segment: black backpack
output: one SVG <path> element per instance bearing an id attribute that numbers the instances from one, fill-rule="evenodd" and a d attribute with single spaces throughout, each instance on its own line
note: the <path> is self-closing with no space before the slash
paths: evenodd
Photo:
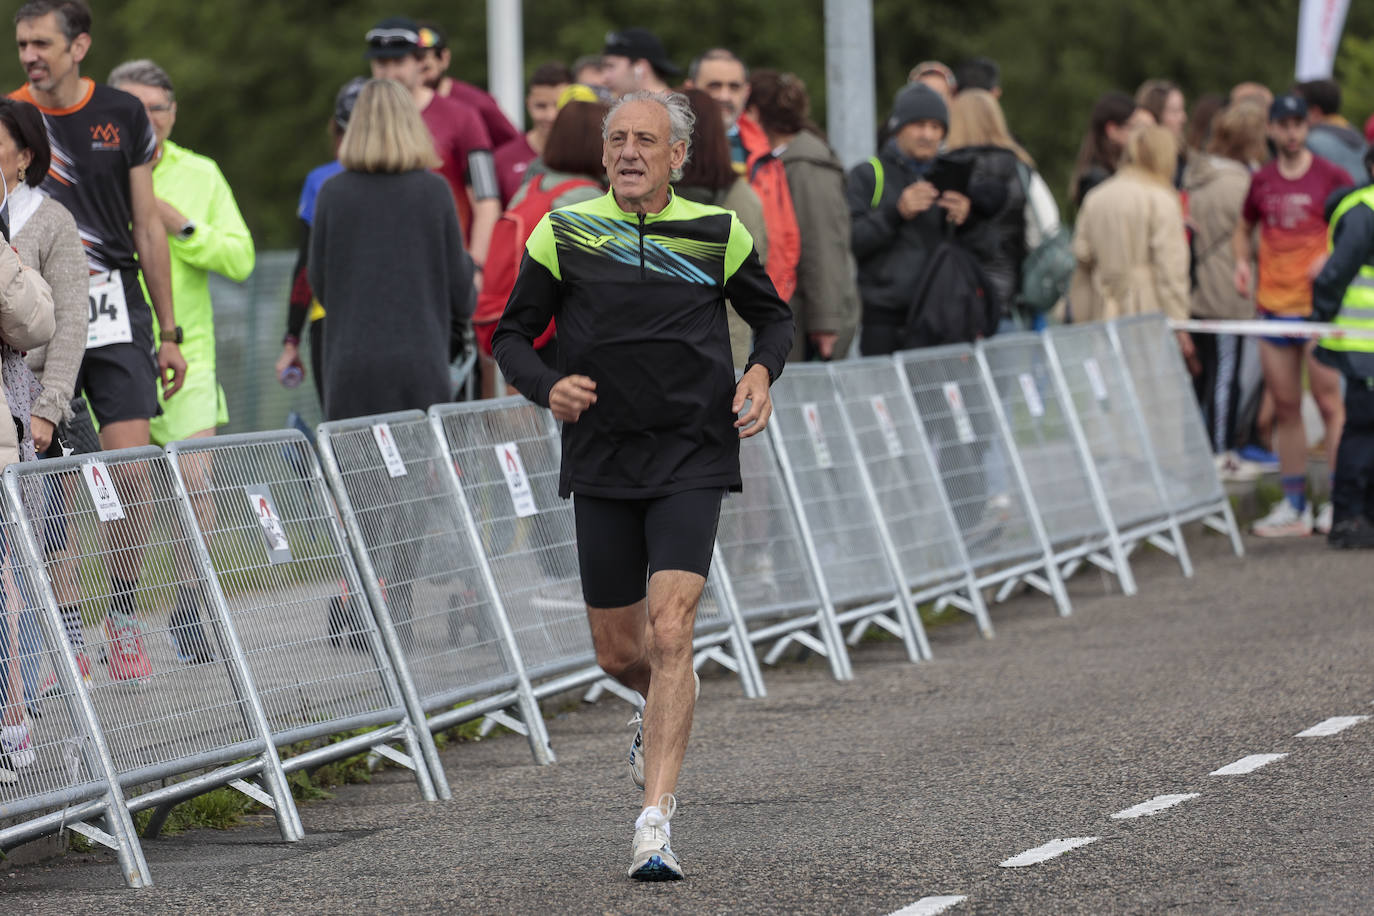
<path id="1" fill-rule="evenodd" d="M 995 334 L 1000 318 L 1000 308 L 988 291 L 983 275 L 974 257 L 964 248 L 949 240 L 941 243 L 929 257 L 912 300 L 902 332 L 902 346 L 907 349 L 970 342 Z"/>

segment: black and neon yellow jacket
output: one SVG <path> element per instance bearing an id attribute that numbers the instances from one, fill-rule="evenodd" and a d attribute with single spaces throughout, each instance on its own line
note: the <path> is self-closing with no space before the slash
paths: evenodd
<path id="1" fill-rule="evenodd" d="M 751 236 L 731 211 L 674 196 L 660 213 L 647 215 L 622 212 L 610 192 L 599 198 L 553 211 L 543 218 L 529 238 L 517 281 L 493 338 L 493 352 L 506 379 L 532 401 L 547 407 L 550 389 L 564 374 L 583 374 L 597 383 L 597 401 L 576 423 L 563 424 L 560 492 L 616 498 L 652 498 L 695 488 L 740 488 L 738 435 L 731 410 L 736 380 L 731 358 L 725 300 L 754 328 L 755 345 L 748 364 L 763 364 L 772 379 L 780 374 L 794 334 L 791 311 L 777 294 L 755 252 Z M 557 324 L 558 370 L 546 367 L 531 344 L 552 318 Z"/>

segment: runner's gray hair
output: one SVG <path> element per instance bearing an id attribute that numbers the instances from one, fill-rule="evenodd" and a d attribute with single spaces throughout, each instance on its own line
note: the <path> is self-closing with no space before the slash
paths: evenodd
<path id="1" fill-rule="evenodd" d="M 610 123 L 621 107 L 630 102 L 649 101 L 662 105 L 668 113 L 670 122 L 670 143 L 684 142 L 687 148 L 683 163 L 684 167 L 691 156 L 691 141 L 695 120 L 695 115 L 686 96 L 676 92 L 659 92 L 640 90 L 625 95 L 612 104 L 603 121 L 602 130 L 603 140 L 608 139 Z M 672 170 L 670 180 L 676 182 L 683 176 L 681 167 Z"/>
<path id="2" fill-rule="evenodd" d="M 165 90 L 170 97 L 174 97 L 174 89 L 168 73 L 150 59 L 139 59 L 123 63 L 114 68 L 106 81 L 108 85 L 116 88 L 128 84 L 147 86 Z"/>

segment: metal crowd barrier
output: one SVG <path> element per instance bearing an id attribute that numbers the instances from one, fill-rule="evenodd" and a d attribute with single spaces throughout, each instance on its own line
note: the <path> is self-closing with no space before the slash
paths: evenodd
<path id="1" fill-rule="evenodd" d="M 196 535 L 188 504 L 161 450 L 148 447 L 12 465 L 5 470 L 7 513 L 18 525 L 20 545 L 31 569 L 47 572 L 33 577 L 36 603 L 45 609 L 50 634 L 58 628 L 81 634 L 82 646 L 71 646 L 54 674 L 61 704 L 88 714 L 92 749 L 80 746 L 46 763 L 70 768 L 70 782 L 106 763 L 125 795 L 123 812 L 112 811 L 118 792 L 75 805 L 65 798 L 61 809 L 6 831 L 8 842 L 30 839 L 103 814 L 107 828 L 76 827 L 90 838 L 117 849 L 129 884 L 149 883 L 133 838 L 129 812 L 157 809 L 145 832 L 154 836 L 171 805 L 218 786 L 230 785 L 274 811 L 283 840 L 299 840 L 302 829 L 270 732 L 260 695 L 244 662 L 239 636 L 219 599 L 219 587 Z M 29 808 L 52 807 L 59 799 L 50 793 L 29 799 Z M 267 789 L 246 780 L 260 775 Z M 77 683 L 89 671 L 89 685 Z"/>
<path id="2" fill-rule="evenodd" d="M 167 450 L 213 569 L 217 596 L 240 636 L 247 665 L 278 747 L 307 741 L 315 745 L 282 761 L 290 772 L 369 750 L 412 770 L 424 799 L 448 798 L 448 787 L 389 620 L 374 613 L 348 551 L 334 507 L 309 441 L 296 429 L 187 440 L 170 444 Z M 342 734 L 345 739 L 317 743 Z M 389 747 L 399 741 L 405 752 Z"/>
<path id="3" fill-rule="evenodd" d="M 418 410 L 321 424 L 316 433 L 321 462 L 334 493 L 360 571 L 375 608 L 384 610 L 398 630 L 400 646 L 433 732 L 483 716 L 526 736 L 537 764 L 553 763 L 554 752 L 500 594 L 475 529 L 456 470 L 425 414 Z"/>
<path id="4" fill-rule="evenodd" d="M 718 574 L 727 585 L 753 644 L 773 643 L 763 660 L 774 665 L 794 642 L 827 659 L 836 680 L 852 679 L 851 662 L 826 582 L 818 572 L 816 548 L 805 528 L 799 525 L 788 488 L 783 478 L 772 437 L 764 435 L 742 441 L 740 449 L 742 492 L 729 494 L 723 503 L 718 527 L 716 553 Z"/>
<path id="5" fill-rule="evenodd" d="M 1027 333 L 1000 335 L 982 343 L 977 353 L 994 385 L 1000 409 L 1011 432 L 1012 445 L 1018 453 L 1062 574 L 1067 577 L 1085 560 L 1116 576 L 1125 595 L 1135 594 L 1136 584 L 1101 483 L 1089 454 L 1077 412 L 1065 406 L 1068 401 L 1060 368 L 1047 350 L 1042 334 Z"/>
<path id="6" fill-rule="evenodd" d="M 1022 581 L 1051 597 L 1062 616 L 1072 611 L 1045 527 L 1005 421 L 996 404 L 996 393 L 972 346 L 958 345 L 901 353 L 896 362 L 904 372 L 936 466 L 980 587 L 998 586 L 997 600 L 1004 600 Z"/>
<path id="7" fill-rule="evenodd" d="M 1168 507 L 1157 459 L 1147 434 L 1127 374 L 1114 349 L 1105 322 L 1056 327 L 1045 336 L 1046 346 L 1052 360 L 1059 368 L 1085 436 L 1086 446 L 1102 483 L 1111 515 L 1129 551 L 1145 540 L 1178 559 L 1184 576 L 1192 575 L 1191 562 L 1176 519 Z"/>
<path id="8" fill-rule="evenodd" d="M 0 711 L 8 724 L 25 707 L 32 713 L 34 759 L 12 780 L 0 777 L 1 849 L 68 827 L 112 848 L 131 887 L 151 883 L 131 814 L 154 809 L 144 836 L 155 835 L 170 806 L 216 786 L 233 786 L 273 810 L 284 840 L 303 833 L 284 774 L 368 749 L 412 768 L 424 798 L 449 797 L 430 731 L 477 717 L 525 733 L 537 763 L 553 762 L 538 700 L 575 687 L 641 701 L 599 668 L 581 593 L 573 505 L 557 496 L 561 443 L 551 414 L 517 397 L 324 424 L 319 429 L 320 459 L 297 431 L 257 433 L 45 461 L 7 468 L 0 534 Z M 1147 317 L 821 366 L 792 366 L 774 389 L 775 418 L 767 434 L 741 442 L 742 492 L 723 501 L 713 566 L 696 621 L 694 665 L 713 660 L 738 674 L 747 697 L 765 694 L 755 645 L 767 645 L 770 665 L 795 645 L 824 656 L 837 680 L 853 677 L 848 646 L 874 625 L 899 635 L 913 661 L 930 655 L 917 606 L 958 607 L 991 636 L 984 589 L 1001 601 L 1024 582 L 1071 611 L 1063 578 L 1087 563 L 1113 573 L 1127 594 L 1136 590 L 1128 555 L 1146 541 L 1170 553 L 1192 574 L 1180 523 L 1201 520 L 1243 549 L 1173 340 L 1162 318 Z M 317 746 L 282 760 L 277 748 L 298 742 Z"/>
<path id="9" fill-rule="evenodd" d="M 17 724 L 28 711 L 33 760 L 7 762 L 9 777 L 0 783 L 0 819 L 16 823 L 0 830 L 0 848 L 6 849 L 65 826 L 114 849 L 126 883 L 132 887 L 147 886 L 151 879 L 115 768 L 59 617 L 52 613 L 52 605 L 36 598 L 47 585 L 26 554 L 18 523 L 6 520 L 0 524 L 5 553 L 0 570 L 0 592 L 4 602 L 0 641 L 8 664 L 0 679 L 9 724 Z M 40 482 L 32 479 L 26 491 L 42 500 Z M 44 816 L 57 814 L 58 824 L 44 823 Z M 72 808 L 81 808 L 85 819 L 69 815 Z M 96 818 L 103 820 L 103 830 L 88 822 Z"/>
<path id="10" fill-rule="evenodd" d="M 972 615 L 984 636 L 992 633 L 983 596 L 916 410 L 909 387 L 893 359 L 876 357 L 830 364 L 845 423 L 872 488 L 882 523 L 895 547 L 897 566 L 914 603 L 934 602 L 937 611 L 951 605 Z"/>
<path id="11" fill-rule="evenodd" d="M 1161 470 L 1167 504 L 1180 524 L 1200 519 L 1206 526 L 1228 536 L 1237 557 L 1245 555 L 1242 538 L 1231 506 L 1211 458 L 1206 430 L 1196 406 L 1191 384 L 1172 332 L 1162 315 L 1126 318 L 1108 324 L 1107 329 L 1117 354 L 1125 368 Z"/>
<path id="12" fill-rule="evenodd" d="M 768 427 L 801 528 L 809 535 L 809 548 L 814 550 L 813 563 L 837 606 L 836 621 L 841 626 L 850 626 L 849 644 L 854 646 L 869 628 L 875 625 L 902 639 L 911 662 L 930 657 L 929 645 L 920 617 L 902 580 L 895 547 L 879 513 L 871 482 L 851 436 L 829 367 L 820 363 L 793 366 L 771 387 L 775 410 Z"/>

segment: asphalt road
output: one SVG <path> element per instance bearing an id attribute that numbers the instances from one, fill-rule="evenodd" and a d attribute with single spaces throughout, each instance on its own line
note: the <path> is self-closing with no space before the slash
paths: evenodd
<path id="1" fill-rule="evenodd" d="M 1333 717 L 1374 716 L 1374 606 L 1370 554 L 1328 551 L 1322 542 L 1247 542 L 1249 557 L 1234 559 L 1222 538 L 1190 531 L 1197 577 L 1184 581 L 1172 561 L 1156 553 L 1138 558 L 1139 596 L 1121 598 L 1091 571 L 1070 582 L 1075 615 L 1060 620 L 1045 599 L 1022 595 L 992 610 L 997 638 L 985 642 L 967 619 L 931 631 L 935 661 L 911 666 L 895 642 L 866 644 L 854 653 L 855 681 L 838 685 L 817 660 L 765 669 L 769 698 L 750 702 L 723 672 L 706 676 L 674 825 L 674 844 L 689 875 L 682 883 L 640 886 L 624 877 L 637 799 L 624 769 L 627 708 L 613 698 L 560 715 L 549 723 L 560 763 L 536 769 L 523 739 L 510 736 L 448 749 L 444 754 L 455 797 L 447 804 L 419 803 L 412 783 L 391 772 L 302 808 L 308 838 L 288 848 L 268 823 L 149 841 L 144 846 L 157 887 L 126 891 L 107 856 L 79 856 L 0 872 L 0 900 L 17 912 L 330 912 L 385 910 L 509 913 L 920 913 L 964 897 L 946 913 L 1350 913 L 1374 910 L 1374 719 L 1319 737 L 1294 736 Z M 1093 841 L 1024 868 L 1000 865 L 1059 838 Z M 1248 755 L 1286 754 L 1244 775 L 1208 775 Z M 1189 796 L 1151 816 L 1110 816 L 1161 796 Z"/>

